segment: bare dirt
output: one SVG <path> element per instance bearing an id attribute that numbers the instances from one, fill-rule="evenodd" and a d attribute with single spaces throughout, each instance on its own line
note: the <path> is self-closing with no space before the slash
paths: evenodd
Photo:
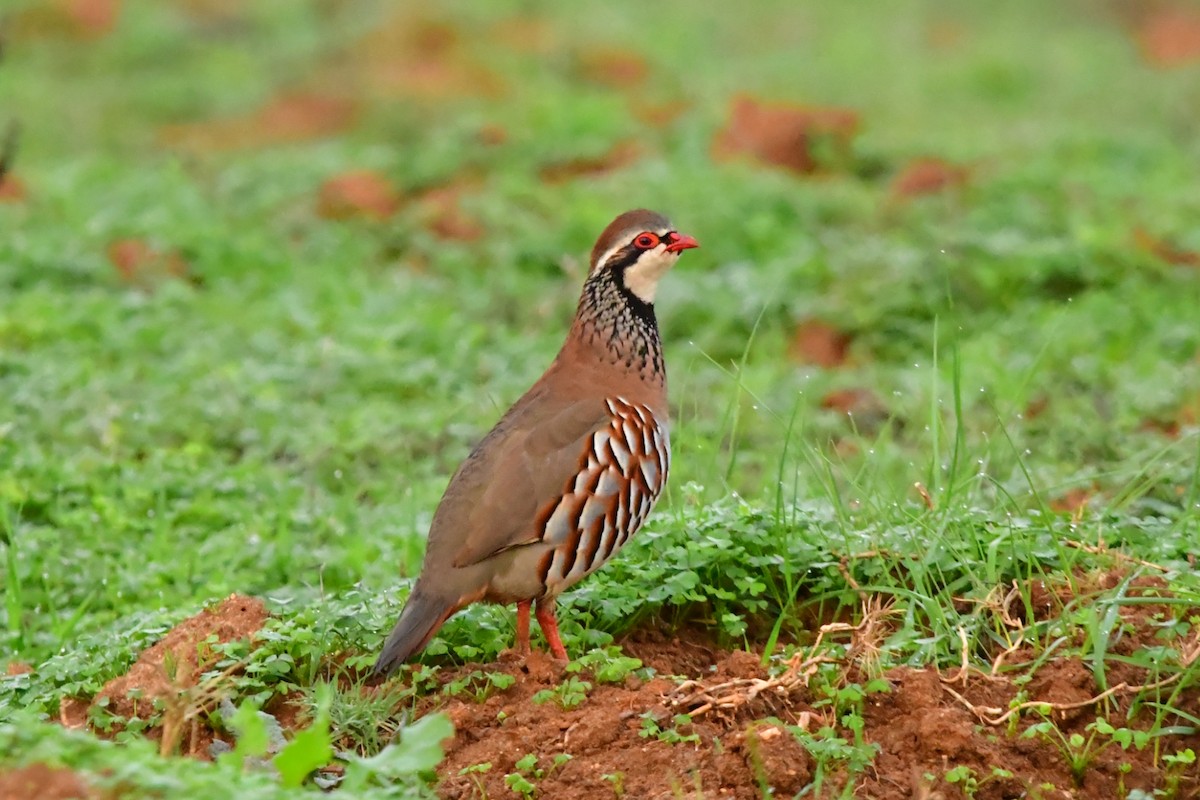
<path id="1" fill-rule="evenodd" d="M 620 644 L 654 672 L 647 680 L 630 675 L 620 684 L 600 684 L 587 674 L 574 676 L 594 684 L 576 707 L 533 700 L 539 691 L 555 689 L 573 675 L 544 654 L 441 669 L 436 678 L 443 686 L 476 670 L 513 675 L 513 685 L 482 700 L 434 691 L 418 702 L 417 713 L 444 710 L 456 727 L 439 772 L 438 794 L 447 798 L 513 797 L 505 777 L 519 773 L 517 762 L 532 753 L 537 765 L 524 771 L 540 797 L 603 798 L 728 798 L 793 797 L 819 777 L 824 788 L 817 796 L 835 796 L 846 779 L 843 760 L 821 764 L 797 739 L 797 730 L 813 734 L 832 724 L 848 740 L 854 736 L 800 676 L 812 663 L 794 658 L 792 673 L 769 675 L 757 653 L 722 650 L 696 630 L 672 636 L 640 629 Z M 1053 703 L 1050 717 L 1064 734 L 1090 735 L 1086 727 L 1101 713 L 1115 725 L 1145 730 L 1152 722 L 1153 709 L 1133 706 L 1138 688 L 1157 679 L 1122 658 L 1146 646 L 1173 644 L 1182 652 L 1199 647 L 1193 640 L 1163 640 L 1159 621 L 1168 608 L 1152 600 L 1165 591 L 1161 581 L 1144 577 L 1128 586 L 1127 597 L 1141 597 L 1145 604 L 1124 606 L 1105 676 L 1112 691 L 1104 696 L 1089 663 L 1068 657 L 1034 664 L 1041 649 L 1015 648 L 1004 654 L 994 672 L 900 668 L 882 673 L 887 690 L 868 694 L 862 708 L 862 741 L 879 749 L 872 763 L 859 778 L 856 796 L 887 800 L 977 798 L 1111 798 L 1138 787 L 1149 794 L 1177 779 L 1175 798 L 1200 797 L 1200 776 L 1195 765 L 1168 774 L 1161 756 L 1188 748 L 1200 752 L 1200 734 L 1173 736 L 1140 751 L 1114 744 L 1095 752 L 1079 775 L 1073 775 L 1065 751 L 1044 737 L 1021 735 L 1042 716 L 1028 706 L 1012 723 L 1004 717 L 1015 701 Z M 107 697 L 110 712 L 131 716 L 153 697 L 170 698 L 193 686 L 212 661 L 209 635 L 221 641 L 252 637 L 267 616 L 260 601 L 236 595 L 186 621 L 143 654 L 127 674 L 110 682 L 92 702 Z M 1054 615 L 1074 597 L 1097 588 L 1111 588 L 1122 576 L 1115 572 L 1080 578 L 1072 584 L 1033 586 L 1031 607 L 1009 600 L 1013 626 Z M 177 737 L 183 751 L 205 758 L 214 733 L 198 721 Z M 287 731 L 304 727 L 305 715 L 282 700 L 268 706 Z M 64 701 L 64 723 L 86 724 L 88 701 Z M 844 683 L 868 683 L 862 661 L 840 666 Z M 4 797 L 87 796 L 19 794 L 17 772 L 1 776 Z M 1169 700 L 1174 707 L 1197 710 L 1200 691 L 1193 687 Z M 979 785 L 947 782 L 948 771 L 964 767 Z M 1163 725 L 1186 725 L 1187 721 L 1168 717 Z M 691 713 L 691 722 L 675 722 L 682 713 Z M 678 687 L 684 677 L 693 681 L 685 691 Z M 1164 702 L 1175 687 L 1168 685 L 1161 694 Z M 163 740 L 161 727 L 147 734 Z"/>
<path id="2" fill-rule="evenodd" d="M 707 796 L 759 798 L 759 784 L 774 786 L 779 796 L 792 796 L 811 779 L 807 753 L 781 724 L 762 722 L 763 717 L 779 714 L 782 722 L 797 722 L 802 706 L 792 698 L 763 696 L 730 713 L 702 715 L 678 730 L 682 736 L 698 735 L 699 742 L 672 744 L 642 735 L 644 715 L 651 714 L 663 730 L 675 727 L 672 717 L 687 710 L 667 702 L 677 682 L 667 676 L 641 681 L 631 676 L 621 685 L 595 684 L 582 705 L 566 710 L 554 702 L 534 703 L 535 693 L 558 686 L 567 676 L 560 664 L 537 652 L 524 662 L 504 662 L 483 667 L 513 674 L 518 680 L 511 688 L 480 703 L 455 697 L 440 705 L 459 731 L 447 748 L 447 757 L 439 771 L 443 778 L 439 794 L 450 799 L 506 795 L 505 775 L 516 771 L 517 760 L 533 752 L 538 758 L 538 767 L 548 773 L 535 782 L 545 797 L 612 798 L 618 795 L 641 798 L 692 796 L 699 788 Z M 757 656 L 743 652 L 723 652 L 692 640 L 629 640 L 624 650 L 663 676 L 697 675 L 712 683 L 768 677 Z M 465 769 L 487 762 L 492 765 L 488 772 L 459 774 Z M 554 756 L 569 754 L 572 759 L 554 770 Z"/>
<path id="3" fill-rule="evenodd" d="M 698 735 L 700 741 L 674 744 L 642 736 L 642 717 L 648 712 L 669 728 L 674 715 L 690 709 L 671 704 L 675 680 L 664 678 L 594 688 L 584 704 L 573 710 L 531 702 L 535 692 L 559 685 L 566 676 L 554 662 L 537 655 L 524 665 L 488 665 L 519 677 L 515 686 L 480 703 L 454 697 L 441 705 L 458 730 L 441 769 L 440 794 L 448 799 L 508 796 L 504 777 L 516 771 L 515 761 L 532 752 L 547 775 L 535 782 L 544 797 L 614 798 L 622 789 L 627 797 L 648 798 L 700 797 L 729 798 L 792 797 L 812 781 L 818 764 L 791 732 L 792 725 L 813 733 L 832 722 L 828 707 L 818 705 L 805 687 L 782 695 L 768 691 L 731 709 L 702 713 L 680 733 Z M 1019 690 L 1010 678 L 967 674 L 966 680 L 932 670 L 901 668 L 883 673 L 890 690 L 869 695 L 863 712 L 865 741 L 880 748 L 873 764 L 860 779 L 856 796 L 891 800 L 967 798 L 962 786 L 945 781 L 948 770 L 967 766 L 980 783 L 974 796 L 986 800 L 1038 796 L 1049 798 L 1122 798 L 1121 787 L 1151 792 L 1166 785 L 1161 763 L 1156 767 L 1152 747 L 1140 752 L 1112 745 L 1096 756 L 1077 781 L 1064 755 L 1044 738 L 1021 738 L 1037 715 L 1025 714 L 1011 734 L 1005 725 L 989 725 L 980 718 L 986 708 L 1002 714 Z M 1115 694 L 1108 704 L 1087 702 L 1099 693 L 1090 669 L 1080 660 L 1060 660 L 1046 663 L 1025 688 L 1029 700 L 1081 706 L 1052 714 L 1064 734 L 1081 733 L 1101 712 L 1118 721 L 1129 708 L 1129 695 Z M 724 651 L 681 640 L 658 643 L 630 640 L 623 647 L 662 675 L 691 674 L 711 687 L 735 678 L 766 680 L 757 654 Z M 1178 797 L 1200 796 L 1200 777 L 1194 768 L 1181 781 Z M 823 796 L 835 796 L 846 776 L 836 768 L 825 779 Z M 1200 735 L 1172 738 L 1167 752 L 1200 747 Z M 1109 675 L 1110 683 L 1140 683 L 1145 677 L 1132 668 Z M 473 665 L 441 675 L 446 682 L 481 666 Z M 551 769 L 556 754 L 574 756 L 558 769 Z M 486 772 L 471 771 L 479 764 L 492 764 Z M 866 683 L 867 677 L 851 673 L 847 678 Z M 1195 707 L 1197 693 L 1182 705 Z M 993 774 L 996 768 L 1012 773 L 1006 777 Z"/>

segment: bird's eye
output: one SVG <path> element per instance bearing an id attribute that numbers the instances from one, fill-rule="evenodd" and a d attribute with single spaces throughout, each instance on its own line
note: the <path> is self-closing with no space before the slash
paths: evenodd
<path id="1" fill-rule="evenodd" d="M 656 234 L 649 232 L 644 232 L 634 239 L 634 246 L 642 250 L 647 250 L 656 246 L 660 243 L 660 239 Z"/>

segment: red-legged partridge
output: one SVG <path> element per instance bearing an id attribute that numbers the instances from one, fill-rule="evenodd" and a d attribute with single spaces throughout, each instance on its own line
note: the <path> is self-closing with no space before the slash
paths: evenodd
<path id="1" fill-rule="evenodd" d="M 385 676 L 424 647 L 449 616 L 474 601 L 517 603 L 517 650 L 528 653 L 531 605 L 536 601 L 538 621 L 555 658 L 567 659 L 555 618 L 555 597 L 606 563 L 642 524 L 664 487 L 670 463 L 665 368 L 653 304 L 657 283 L 684 250 L 698 246 L 694 238 L 676 232 L 665 217 L 644 209 L 621 214 L 601 234 L 592 251 L 590 268 L 567 339 L 549 369 L 507 412 L 453 475 L 433 518 L 422 572 L 373 669 Z"/>

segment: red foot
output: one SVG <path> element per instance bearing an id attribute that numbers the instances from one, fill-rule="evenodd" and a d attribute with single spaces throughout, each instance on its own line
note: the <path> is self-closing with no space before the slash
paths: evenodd
<path id="1" fill-rule="evenodd" d="M 532 600 L 518 602 L 517 609 L 516 652 L 522 656 L 527 656 L 530 652 L 530 615 Z M 541 618 L 539 609 L 539 622 Z"/>
<path id="2" fill-rule="evenodd" d="M 559 634 L 555 612 L 555 605 L 553 600 L 545 601 L 539 600 L 537 604 L 536 615 L 552 654 L 557 660 L 568 661 L 568 656 Z"/>

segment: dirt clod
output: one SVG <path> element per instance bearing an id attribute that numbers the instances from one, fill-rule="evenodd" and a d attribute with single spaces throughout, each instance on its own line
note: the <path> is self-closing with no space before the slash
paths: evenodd
<path id="1" fill-rule="evenodd" d="M 1193 64 L 1200 60 L 1200 12 L 1193 7 L 1181 5 L 1177 8 L 1163 8 L 1146 15 L 1135 34 L 1144 59 L 1148 64 L 1160 68 L 1174 68 Z"/>
<path id="2" fill-rule="evenodd" d="M 100 796 L 86 784 L 78 775 L 69 769 L 53 767 L 43 763 L 37 763 L 7 771 L 0 771 L 0 800 L 88 800 Z"/>
<path id="3" fill-rule="evenodd" d="M 0 176 L 0 203 L 18 203 L 24 200 L 27 196 L 27 190 L 24 183 L 14 175 L 9 174 Z"/>
<path id="4" fill-rule="evenodd" d="M 749 96 L 739 96 L 732 102 L 728 124 L 715 138 L 712 154 L 720 161 L 743 155 L 752 156 L 755 160 L 800 174 L 810 174 L 818 171 L 823 163 L 817 152 L 823 145 L 845 159 L 861 124 L 857 112 L 842 108 L 811 107 L 781 103 L 761 102 Z"/>
<path id="5" fill-rule="evenodd" d="M 328 178 L 320 187 L 318 192 L 317 213 L 326 219 L 342 219 L 361 217 L 382 220 L 391 216 L 398 210 L 400 203 L 399 193 L 388 179 L 375 172 L 364 170 L 344 173 Z"/>
<path id="6" fill-rule="evenodd" d="M 937 158 L 917 158 L 904 166 L 893 179 L 891 185 L 891 192 L 894 197 L 906 198 L 937 193 L 966 184 L 970 176 L 968 168 Z"/>
<path id="7" fill-rule="evenodd" d="M 136 716 L 139 707 L 145 710 L 154 699 L 171 696 L 181 688 L 196 685 L 200 675 L 215 661 L 215 655 L 208 644 L 209 636 L 221 643 L 250 638 L 261 629 L 268 615 L 266 607 L 256 598 L 233 594 L 214 608 L 206 609 L 181 623 L 169 632 L 166 637 L 143 652 L 133 666 L 123 675 L 108 682 L 95 699 L 107 698 L 109 712 L 127 717 Z M 137 699 L 129 698 L 131 693 L 137 694 Z"/>
<path id="8" fill-rule="evenodd" d="M 807 319 L 798 324 L 793 335 L 790 351 L 794 359 L 801 363 L 814 364 L 826 369 L 838 368 L 846 362 L 852 337 L 827 322 L 817 319 Z"/>
<path id="9" fill-rule="evenodd" d="M 212 645 L 253 638 L 267 620 L 268 612 L 259 599 L 233 594 L 213 608 L 208 608 L 180 623 L 161 640 L 144 651 L 126 673 L 108 682 L 90 702 L 80 698 L 63 698 L 60 704 L 60 722 L 68 728 L 84 728 L 99 709 L 116 719 L 107 733 L 115 733 L 130 719 L 157 720 L 145 733 L 149 738 L 159 741 L 166 752 L 173 752 L 178 743 L 185 743 L 184 753 L 201 756 L 206 753 L 215 733 L 207 726 L 198 724 L 198 713 L 215 704 L 221 688 L 201 684 L 200 677 L 216 663 L 219 657 Z"/>
<path id="10" fill-rule="evenodd" d="M 180 252 L 174 249 L 163 250 L 142 239 L 127 238 L 116 240 L 109 244 L 106 254 L 123 283 L 149 290 L 166 279 L 189 279 L 190 266 Z"/>
<path id="11" fill-rule="evenodd" d="M 623 141 L 617 143 L 605 153 L 595 157 L 581 157 L 551 163 L 544 166 L 539 170 L 540 177 L 547 183 L 556 184 L 580 177 L 592 177 L 602 175 L 625 167 L 637 160 L 642 155 L 642 149 L 637 143 L 630 141 Z"/>

